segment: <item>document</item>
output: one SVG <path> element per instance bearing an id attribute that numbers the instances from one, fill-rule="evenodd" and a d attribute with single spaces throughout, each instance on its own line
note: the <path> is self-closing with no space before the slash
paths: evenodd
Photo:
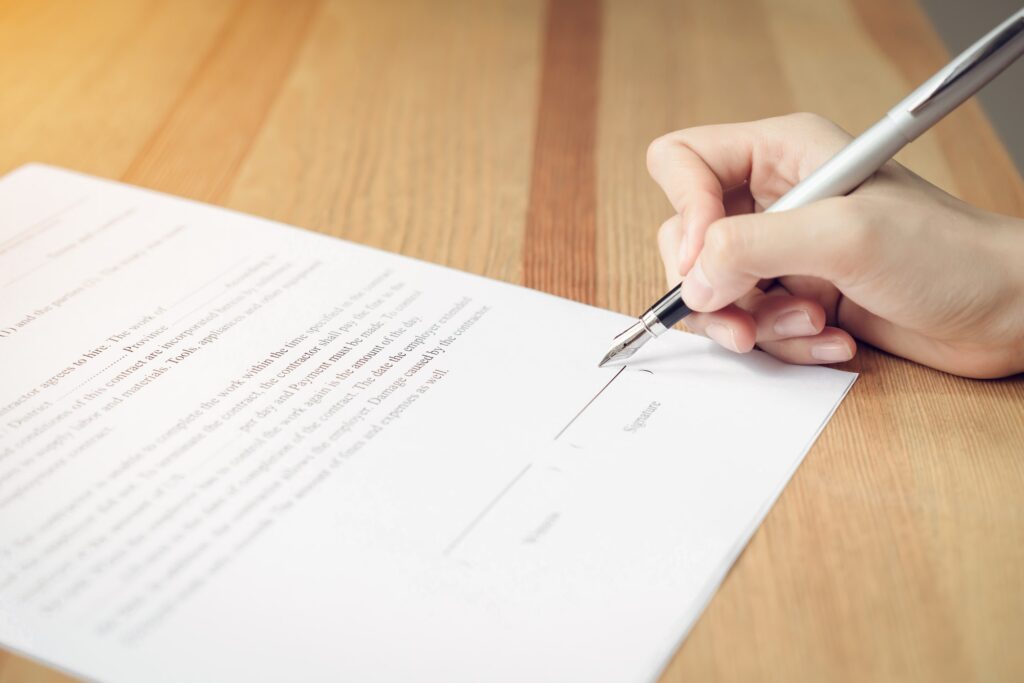
<path id="1" fill-rule="evenodd" d="M 826 368 L 786 366 L 759 352 L 738 357 L 692 335 L 671 331 L 621 367 L 596 368 L 612 337 L 633 321 L 625 316 L 245 215 L 34 164 L 9 173 L 0 187 L 0 645 L 79 676 L 106 681 L 645 681 L 657 677 L 855 379 L 855 375 Z"/>

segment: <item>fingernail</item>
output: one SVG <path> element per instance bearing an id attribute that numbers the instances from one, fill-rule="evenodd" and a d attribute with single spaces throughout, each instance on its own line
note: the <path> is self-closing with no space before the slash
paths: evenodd
<path id="1" fill-rule="evenodd" d="M 701 308 L 711 300 L 713 293 L 710 282 L 704 272 L 699 259 L 685 279 L 683 283 L 682 293 L 684 301 L 691 308 Z"/>
<path id="2" fill-rule="evenodd" d="M 710 338 L 722 346 L 733 351 L 738 351 L 738 346 L 733 332 L 730 328 L 723 324 L 717 323 L 712 323 L 705 328 L 705 334 Z"/>
<path id="3" fill-rule="evenodd" d="M 814 334 L 817 332 L 808 313 L 802 310 L 796 310 L 785 313 L 779 316 L 776 320 L 773 327 L 774 332 L 781 337 L 789 337 L 806 336 Z"/>
<path id="4" fill-rule="evenodd" d="M 852 353 L 846 344 L 839 343 L 825 343 L 812 346 L 810 351 L 811 355 L 814 359 L 831 363 L 849 361 L 852 357 Z"/>

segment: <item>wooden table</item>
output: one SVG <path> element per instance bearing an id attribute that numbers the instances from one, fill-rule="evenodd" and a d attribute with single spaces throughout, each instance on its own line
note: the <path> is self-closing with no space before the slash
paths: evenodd
<path id="1" fill-rule="evenodd" d="M 914 0 L 495 0 L 397 0 L 217 2 L 210 0 L 0 1 L 0 173 L 29 161 L 47 162 L 231 207 L 633 314 L 663 290 L 653 234 L 671 210 L 644 170 L 645 147 L 658 134 L 695 124 L 758 118 L 798 110 L 817 111 L 858 132 L 948 58 Z M 861 378 L 667 670 L 663 680 L 1020 680 L 1024 671 L 1024 379 L 984 382 L 958 379 L 866 349 L 849 365 Z M 972 102 L 898 157 L 921 175 L 972 203 L 1001 212 L 1024 216 L 1024 184 L 979 108 Z M 0 683 L 57 681 L 63 676 L 0 651 Z"/>

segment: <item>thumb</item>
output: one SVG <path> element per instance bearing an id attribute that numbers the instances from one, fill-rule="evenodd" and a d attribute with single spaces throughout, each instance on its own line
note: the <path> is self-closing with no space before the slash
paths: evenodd
<path id="1" fill-rule="evenodd" d="M 853 197 L 840 197 L 823 200 L 804 207 L 777 213 L 746 214 L 720 219 L 708 227 L 701 255 L 683 282 L 682 298 L 690 309 L 703 312 L 715 311 L 735 301 L 755 287 L 759 280 L 792 275 L 817 276 L 839 285 L 849 280 L 870 263 L 876 244 L 869 225 Z"/>

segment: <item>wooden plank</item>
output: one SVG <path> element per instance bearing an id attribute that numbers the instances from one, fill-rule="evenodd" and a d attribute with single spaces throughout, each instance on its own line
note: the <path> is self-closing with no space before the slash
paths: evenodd
<path id="1" fill-rule="evenodd" d="M 254 0 L 239 4 L 184 87 L 166 119 L 144 144 L 122 177 L 126 182 L 209 202 L 217 202 L 226 194 L 263 123 L 299 48 L 319 4 L 313 0 L 283 4 L 274 0 Z"/>
<path id="2" fill-rule="evenodd" d="M 70 683 L 76 679 L 60 672 L 46 667 L 31 660 L 14 655 L 0 649 L 0 683 Z"/>
<path id="3" fill-rule="evenodd" d="M 405 0 L 398 2 L 327 2 L 324 6 L 226 203 L 234 208 L 285 221 L 385 249 L 514 282 L 522 279 L 523 232 L 530 176 L 542 8 L 541 0 L 502 0 L 497 2 Z"/>
<path id="4" fill-rule="evenodd" d="M 529 207 L 526 218 L 524 253 L 524 282 L 526 286 L 587 303 L 593 303 L 595 296 L 596 193 L 597 189 L 595 152 L 598 109 L 599 53 L 601 27 L 599 3 L 595 0 L 551 0 L 548 5 L 538 108 Z"/>
<path id="5" fill-rule="evenodd" d="M 26 0 L 4 3 L 0 11 L 0 132 L 0 174 L 30 161 L 50 163 L 115 179 L 123 174 L 141 146 L 172 109 L 182 87 L 192 78 L 202 56 L 210 50 L 231 14 L 234 3 L 187 0 L 173 2 L 121 0 L 83 3 L 54 0 Z"/>

